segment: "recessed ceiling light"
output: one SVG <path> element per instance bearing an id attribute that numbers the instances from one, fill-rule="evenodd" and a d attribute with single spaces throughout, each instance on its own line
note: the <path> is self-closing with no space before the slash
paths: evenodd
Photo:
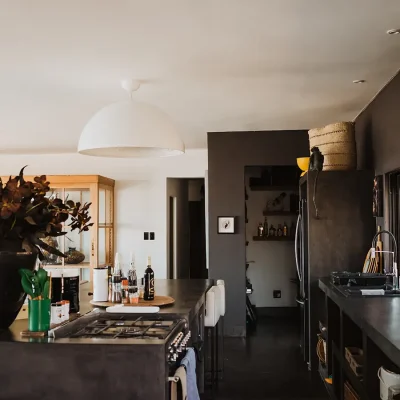
<path id="1" fill-rule="evenodd" d="M 353 80 L 353 83 L 358 84 L 364 83 L 367 81 L 363 79 L 359 79 L 361 80 Z"/>
<path id="2" fill-rule="evenodd" d="M 391 29 L 387 31 L 387 34 L 392 35 L 396 35 L 400 34 L 400 29 Z"/>

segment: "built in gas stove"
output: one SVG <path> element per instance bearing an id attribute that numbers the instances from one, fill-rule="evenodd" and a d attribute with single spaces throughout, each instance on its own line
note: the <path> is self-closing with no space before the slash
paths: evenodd
<path id="1" fill-rule="evenodd" d="M 139 317 L 134 320 L 127 320 L 122 317 L 119 319 L 97 319 L 70 336 L 72 338 L 94 338 L 117 339 L 135 338 L 140 339 L 165 339 L 173 330 L 178 324 L 180 320 L 164 320 L 159 318 Z"/>
<path id="2" fill-rule="evenodd" d="M 174 314 L 146 314 L 142 315 L 130 314 L 113 314 L 100 310 L 95 310 L 88 314 L 81 317 L 76 320 L 65 325 L 50 332 L 50 336 L 57 342 L 104 344 L 165 344 L 174 340 L 178 334 L 186 334 L 187 324 L 185 320 Z"/>

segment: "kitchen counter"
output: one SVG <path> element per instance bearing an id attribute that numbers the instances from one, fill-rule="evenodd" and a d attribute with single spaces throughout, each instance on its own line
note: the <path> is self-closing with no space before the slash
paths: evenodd
<path id="1" fill-rule="evenodd" d="M 338 305 L 341 310 L 351 318 L 354 322 L 382 351 L 393 363 L 400 367 L 400 297 L 370 297 L 366 296 L 362 298 L 358 297 L 346 297 L 341 294 L 331 282 L 329 278 L 319 279 L 319 287 L 332 301 Z"/>
<path id="2" fill-rule="evenodd" d="M 155 279 L 156 294 L 160 295 L 173 297 L 176 300 L 174 304 L 160 308 L 160 313 L 177 314 L 186 319 L 190 324 L 193 318 L 198 312 L 205 301 L 205 294 L 213 284 L 213 280 L 193 279 Z M 20 332 L 27 329 L 27 319 L 15 321 L 8 330 L 0 332 L 0 341 L 12 341 L 33 342 L 26 338 L 21 338 Z M 96 307 L 90 304 L 92 289 L 90 283 L 80 284 L 80 313 L 84 314 L 91 311 Z"/>
<path id="3" fill-rule="evenodd" d="M 45 338 L 21 338 L 20 332 L 27 329 L 27 320 L 18 320 L 7 330 L 0 333 L 0 381 L 2 385 L 0 389 L 0 400 L 8 400 L 29 398 L 33 400 L 49 400 L 55 398 L 59 400 L 94 400 L 106 398 L 165 400 L 169 398 L 169 386 L 168 377 L 175 371 L 170 369 L 175 367 L 166 362 L 168 351 L 162 339 L 158 342 L 145 341 L 135 344 L 119 341 L 117 346 L 111 338 L 106 344 L 101 341 L 85 342 L 62 340 L 58 341 Z M 204 340 L 204 329 L 202 324 L 204 313 L 205 293 L 213 284 L 213 280 L 155 280 L 156 294 L 172 296 L 176 303 L 159 309 L 161 314 L 177 314 L 188 321 L 190 330 L 195 341 Z M 90 284 L 83 284 L 80 288 L 80 303 L 81 313 L 85 314 L 95 308 L 90 303 Z M 198 387 L 201 393 L 204 386 L 204 362 L 197 364 Z M 201 359 L 205 358 L 199 350 Z"/>

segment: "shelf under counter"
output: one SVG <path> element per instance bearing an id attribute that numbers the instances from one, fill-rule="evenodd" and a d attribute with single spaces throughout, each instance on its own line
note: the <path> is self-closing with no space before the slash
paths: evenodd
<path id="1" fill-rule="evenodd" d="M 398 334 L 400 330 L 400 322 L 396 312 L 400 306 L 400 298 L 378 297 L 346 297 L 339 292 L 335 286 L 331 283 L 329 278 L 322 278 L 319 282 L 320 293 L 325 295 L 326 315 L 328 334 L 328 366 L 335 362 L 340 366 L 340 377 L 342 387 L 347 380 L 362 400 L 378 399 L 380 382 L 377 376 L 378 371 L 381 365 L 395 373 L 400 373 L 400 342 Z M 361 378 L 357 377 L 344 356 L 346 347 L 356 347 L 363 350 Z M 339 361 L 333 362 L 332 356 Z"/>

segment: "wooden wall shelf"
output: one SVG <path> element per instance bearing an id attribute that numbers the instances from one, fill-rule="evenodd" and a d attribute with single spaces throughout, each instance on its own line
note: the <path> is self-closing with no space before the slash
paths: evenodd
<path id="1" fill-rule="evenodd" d="M 263 216 L 297 216 L 298 214 L 297 212 L 289 211 L 264 211 L 263 214 Z"/>
<path id="2" fill-rule="evenodd" d="M 291 237 L 287 237 L 281 236 L 282 237 L 276 236 L 270 237 L 268 236 L 264 237 L 254 236 L 253 239 L 253 241 L 272 241 L 289 242 L 293 242 L 295 238 Z"/>

